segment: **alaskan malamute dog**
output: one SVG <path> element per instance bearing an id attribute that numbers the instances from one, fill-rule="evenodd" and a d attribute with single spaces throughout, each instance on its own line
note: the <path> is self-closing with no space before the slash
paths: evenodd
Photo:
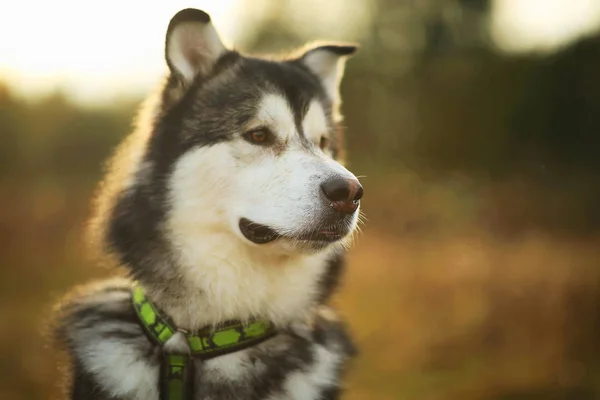
<path id="1" fill-rule="evenodd" d="M 170 72 L 159 93 L 144 107 L 134 133 L 119 147 L 100 190 L 90 228 L 92 239 L 104 260 L 125 267 L 131 278 L 105 281 L 78 290 L 60 305 L 57 333 L 66 346 L 72 360 L 71 399 L 132 399 L 335 399 L 340 395 L 340 378 L 355 349 L 341 321 L 327 304 L 343 267 L 343 253 L 357 225 L 362 188 L 356 177 L 336 161 L 340 155 L 339 116 L 339 86 L 346 59 L 356 51 L 355 45 L 329 43 L 310 46 L 292 56 L 277 60 L 250 57 L 225 47 L 205 11 L 186 9 L 174 15 L 167 29 L 165 56 Z"/>

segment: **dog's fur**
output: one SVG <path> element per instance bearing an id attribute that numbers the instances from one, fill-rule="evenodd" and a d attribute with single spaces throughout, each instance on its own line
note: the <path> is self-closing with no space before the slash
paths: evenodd
<path id="1" fill-rule="evenodd" d="M 355 51 L 355 46 L 338 44 L 315 45 L 285 59 L 273 60 L 247 57 L 225 47 L 205 12 L 187 9 L 176 14 L 168 27 L 165 54 L 170 73 L 160 92 L 148 102 L 132 135 L 121 145 L 100 188 L 90 231 L 100 256 L 128 269 L 131 278 L 105 281 L 77 291 L 59 306 L 58 333 L 71 355 L 73 370 L 70 398 L 93 400 L 123 399 L 158 400 L 159 349 L 145 335 L 132 308 L 130 290 L 134 280 L 143 286 L 149 298 L 179 327 L 191 331 L 233 320 L 268 319 L 277 325 L 278 335 L 250 348 L 195 363 L 195 399 L 333 399 L 339 397 L 341 373 L 355 350 L 343 324 L 327 304 L 342 271 L 344 250 L 357 223 L 358 211 L 343 218 L 335 217 L 329 203 L 323 200 L 320 185 L 333 176 L 356 180 L 339 162 L 339 86 L 346 58 Z M 252 243 L 240 230 L 241 217 L 271 228 L 282 237 L 265 244 Z M 247 132 L 258 129 L 271 132 L 267 143 L 248 143 Z M 319 240 L 311 234 L 332 230 L 344 232 L 338 241 Z M 183 348 L 179 332 L 166 344 L 170 349 Z"/>

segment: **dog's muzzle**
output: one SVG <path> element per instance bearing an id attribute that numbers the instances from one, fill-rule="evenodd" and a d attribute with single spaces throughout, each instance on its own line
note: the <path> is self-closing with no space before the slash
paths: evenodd
<path id="1" fill-rule="evenodd" d="M 323 202 L 320 206 L 323 210 L 320 217 L 316 218 L 310 229 L 303 230 L 299 229 L 297 233 L 281 233 L 275 228 L 255 222 L 247 218 L 240 218 L 239 223 L 239 228 L 244 237 L 255 244 L 266 244 L 281 238 L 319 243 L 323 246 L 341 240 L 351 232 L 353 222 L 363 194 L 363 189 L 357 179 L 335 176 L 322 183 L 320 187 Z"/>

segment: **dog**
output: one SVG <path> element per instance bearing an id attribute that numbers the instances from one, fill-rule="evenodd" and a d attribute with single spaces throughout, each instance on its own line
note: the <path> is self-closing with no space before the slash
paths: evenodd
<path id="1" fill-rule="evenodd" d="M 312 44 L 289 56 L 278 58 L 249 57 L 225 46 L 205 11 L 185 8 L 171 19 L 166 33 L 165 56 L 169 72 L 160 88 L 143 106 L 133 133 L 122 143 L 108 165 L 106 177 L 99 187 L 89 229 L 91 242 L 103 261 L 125 268 L 128 278 L 113 278 L 77 289 L 57 306 L 56 332 L 70 359 L 69 398 L 91 400 L 216 399 L 336 399 L 342 394 L 342 378 L 356 350 L 345 323 L 328 304 L 344 269 L 344 256 L 358 225 L 363 190 L 358 178 L 341 165 L 340 98 L 339 88 L 346 60 L 357 51 L 357 45 L 341 43 Z"/>

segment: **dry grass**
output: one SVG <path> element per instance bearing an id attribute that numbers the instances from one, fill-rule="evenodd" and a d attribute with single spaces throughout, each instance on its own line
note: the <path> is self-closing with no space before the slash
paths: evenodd
<path id="1" fill-rule="evenodd" d="M 590 330 L 598 329 L 590 321 L 597 306 L 599 249 L 597 240 L 558 240 L 533 234 L 513 242 L 501 242 L 483 234 L 434 240 L 391 237 L 368 230 L 352 253 L 350 270 L 338 301 L 353 327 L 362 352 L 350 377 L 350 399 L 460 399 L 498 398 L 520 390 L 533 392 L 546 388 L 550 389 L 587 387 L 593 379 L 577 351 L 582 340 L 590 339 Z"/>
<path id="2" fill-rule="evenodd" d="M 497 239 L 474 228 L 458 236 L 414 236 L 377 230 L 374 226 L 385 227 L 377 218 L 369 222 L 350 255 L 350 264 L 343 288 L 336 301 L 348 319 L 362 352 L 348 378 L 348 399 L 501 399 L 594 398 L 599 395 L 597 357 L 600 329 L 598 310 L 600 304 L 599 275 L 600 248 L 598 239 L 561 239 L 535 234 L 508 241 Z M 89 187 L 68 195 L 50 184 L 36 193 L 12 185 L 11 192 L 0 192 L 0 239 L 0 259 L 4 267 L 0 270 L 0 319 L 0 399 L 46 399 L 55 397 L 60 374 L 56 367 L 57 355 L 40 338 L 53 302 L 73 284 L 109 274 L 85 264 L 80 243 L 81 223 L 86 213 L 83 199 L 88 197 Z"/>

